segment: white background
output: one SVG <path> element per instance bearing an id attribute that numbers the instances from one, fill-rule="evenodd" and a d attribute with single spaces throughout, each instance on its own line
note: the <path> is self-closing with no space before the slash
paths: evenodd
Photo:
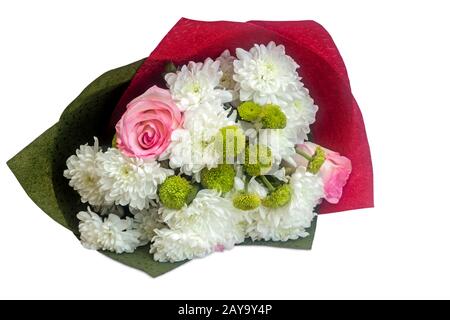
<path id="1" fill-rule="evenodd" d="M 1 106 L 0 193 L 0 298 L 200 298 L 297 298 L 450 298 L 450 255 L 449 162 L 450 52 L 448 8 L 445 1 L 378 1 L 369 3 L 360 1 L 193 1 L 16 1 L 0 1 L 0 102 Z M 346 63 L 354 94 L 364 115 L 374 163 L 376 208 L 335 214 L 320 217 L 313 250 L 309 252 L 259 247 L 242 247 L 190 263 L 156 279 L 117 263 L 95 252 L 83 249 L 72 234 L 52 221 L 31 202 L 4 163 L 55 122 L 64 108 L 91 81 L 105 71 L 147 56 L 181 16 L 203 20 L 294 20 L 313 19 L 321 23 L 332 35 Z"/>

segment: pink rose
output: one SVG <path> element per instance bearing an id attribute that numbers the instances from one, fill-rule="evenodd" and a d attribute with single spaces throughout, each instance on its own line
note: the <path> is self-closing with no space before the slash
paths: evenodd
<path id="1" fill-rule="evenodd" d="M 131 101 L 127 106 L 126 111 L 116 125 L 117 143 L 117 148 L 121 150 L 124 154 L 130 157 L 145 158 L 153 158 L 158 156 L 164 152 L 169 145 L 172 132 L 179 127 L 183 121 L 183 117 L 181 112 L 173 101 L 169 91 L 153 86 L 142 95 Z"/>
<path id="2" fill-rule="evenodd" d="M 347 181 L 352 170 L 351 161 L 338 153 L 325 148 L 321 147 L 325 152 L 325 161 L 321 167 L 318 175 L 323 179 L 324 187 L 325 199 L 330 203 L 334 204 L 338 203 L 342 195 L 342 191 Z M 310 142 L 305 142 L 304 144 L 300 144 L 296 146 L 309 155 L 313 155 L 318 145 Z M 298 165 L 307 166 L 308 162 L 305 158 L 297 154 L 295 160 Z"/>

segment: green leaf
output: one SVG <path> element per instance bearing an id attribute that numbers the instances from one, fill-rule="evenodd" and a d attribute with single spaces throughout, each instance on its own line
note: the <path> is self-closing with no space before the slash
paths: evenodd
<path id="1" fill-rule="evenodd" d="M 86 210 L 86 204 L 81 203 L 79 195 L 68 185 L 68 181 L 63 176 L 63 172 L 66 167 L 66 160 L 80 145 L 88 143 L 92 145 L 94 136 L 98 137 L 101 145 L 110 145 L 114 133 L 107 127 L 112 111 L 137 70 L 144 60 L 140 60 L 129 65 L 107 72 L 91 83 L 64 111 L 59 122 L 45 132 L 9 161 L 8 165 L 28 195 L 49 217 L 70 230 L 78 237 L 78 221 L 75 215 L 82 210 Z M 106 252 L 101 253 L 119 262 L 134 268 L 141 270 L 154 277 L 161 275 L 181 265 L 186 262 L 172 263 L 162 263 L 154 261 L 149 252 L 149 246 L 138 248 L 133 254 L 118 254 Z M 242 245 L 260 245 L 299 249 L 311 249 L 316 221 L 309 230 L 310 236 L 304 239 L 284 242 L 247 241 Z"/>
<path id="2" fill-rule="evenodd" d="M 149 254 L 149 245 L 137 248 L 134 253 L 128 254 L 117 254 L 109 252 L 101 252 L 105 255 L 119 262 L 137 269 L 143 271 L 149 275 L 153 277 L 157 277 L 174 269 L 180 266 L 186 262 L 186 261 L 174 263 L 167 263 L 157 262 L 153 260 L 153 256 Z"/>
<path id="3" fill-rule="evenodd" d="M 6 163 L 12 171 L 23 188 L 31 199 L 51 218 L 68 229 L 68 227 L 63 214 L 58 205 L 53 184 L 52 160 L 54 141 L 58 131 L 58 124 L 55 124 L 14 157 Z"/>
<path id="4" fill-rule="evenodd" d="M 68 182 L 63 176 L 67 158 L 82 144 L 93 143 L 93 137 L 97 136 L 105 145 L 110 143 L 113 133 L 108 131 L 107 124 L 112 111 L 118 100 L 143 61 L 141 60 L 126 66 L 107 72 L 94 81 L 68 106 L 62 115 L 59 122 L 46 131 L 7 163 L 10 168 L 28 195 L 49 217 L 78 235 L 78 222 L 75 215 L 82 210 L 86 210 L 86 205 L 81 203 L 79 196 L 73 189 L 69 187 Z M 132 254 L 118 254 L 107 252 L 100 252 L 117 261 L 145 272 L 151 276 L 156 277 L 173 269 L 184 263 L 157 263 L 148 252 L 149 247 L 142 247 Z"/>

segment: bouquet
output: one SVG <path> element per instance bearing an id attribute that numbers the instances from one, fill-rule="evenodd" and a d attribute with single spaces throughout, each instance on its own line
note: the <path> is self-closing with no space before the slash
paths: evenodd
<path id="1" fill-rule="evenodd" d="M 84 247 L 99 251 L 117 260 L 157 276 L 189 260 L 230 249 L 239 244 L 256 244 L 305 249 L 311 249 L 318 212 L 325 213 L 373 206 L 372 175 L 370 153 L 360 112 L 352 96 L 343 63 L 331 39 L 321 26 L 313 22 L 202 22 L 182 19 L 169 33 L 149 58 L 109 72 L 92 83 L 64 112 L 59 122 L 8 163 L 33 200 L 51 217 L 74 232 Z"/>

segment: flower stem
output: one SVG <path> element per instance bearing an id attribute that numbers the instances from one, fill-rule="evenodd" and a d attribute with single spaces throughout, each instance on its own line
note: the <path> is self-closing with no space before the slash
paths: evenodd
<path id="1" fill-rule="evenodd" d="M 289 167 L 284 167 L 285 171 L 285 174 L 288 176 L 290 176 L 295 173 L 296 169 L 297 168 Z"/>
<path id="2" fill-rule="evenodd" d="M 249 178 L 248 176 L 244 176 L 244 191 L 247 193 L 248 192 Z"/>
<path id="3" fill-rule="evenodd" d="M 306 159 L 306 160 L 310 161 L 312 160 L 312 156 L 311 156 L 302 150 L 298 147 L 295 148 L 296 153 L 300 155 Z"/>
<path id="4" fill-rule="evenodd" d="M 261 175 L 260 178 L 261 180 L 264 184 L 269 190 L 271 192 L 275 190 L 275 189 L 268 179 L 263 175 Z"/>

